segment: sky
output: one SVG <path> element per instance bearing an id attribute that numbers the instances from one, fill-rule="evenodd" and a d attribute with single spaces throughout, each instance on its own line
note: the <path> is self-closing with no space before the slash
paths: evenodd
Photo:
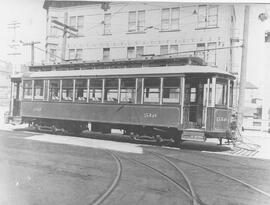
<path id="1" fill-rule="evenodd" d="M 9 1 L 0 0 L 0 36 L 0 60 L 8 61 L 18 65 L 23 64 L 30 62 L 31 58 L 31 50 L 29 46 L 24 46 L 17 50 L 12 50 L 9 45 L 11 44 L 14 38 L 14 30 L 8 28 L 10 23 L 16 21 L 20 23 L 19 28 L 16 29 L 16 42 L 23 41 L 23 42 L 38 41 L 42 43 L 36 45 L 39 47 L 44 48 L 45 37 L 46 27 L 46 11 L 43 7 L 44 0 L 7 0 Z M 45 56 L 43 52 L 35 50 L 36 60 L 40 62 Z M 22 53 L 19 55 L 9 55 L 10 53 L 14 53 L 14 51 Z"/>
<path id="2" fill-rule="evenodd" d="M 9 45 L 11 44 L 14 38 L 14 33 L 13 29 L 9 29 L 9 23 L 16 21 L 20 23 L 20 27 L 16 29 L 16 42 L 23 41 L 23 42 L 38 41 L 42 43 L 35 45 L 43 49 L 45 48 L 46 18 L 46 11 L 43 7 L 44 0 L 0 0 L 1 5 L 0 10 L 0 60 L 11 62 L 19 67 L 20 64 L 26 64 L 30 62 L 31 58 L 31 51 L 30 46 L 22 46 L 17 50 L 11 49 Z M 266 76 L 265 67 L 267 60 L 270 61 L 265 51 L 264 34 L 265 30 L 270 30 L 270 4 L 252 4 L 250 11 L 249 38 L 248 60 L 247 75 L 247 80 L 253 83 L 261 89 L 261 94 L 262 96 L 266 95 L 267 89 L 264 88 L 270 85 L 270 76 Z M 41 62 L 45 57 L 45 53 L 36 49 L 35 52 L 35 62 Z M 268 19 L 262 23 L 258 18 L 258 15 L 263 12 L 269 13 Z M 21 55 L 8 55 L 14 52 L 21 53 Z M 267 86 L 265 86 L 265 81 L 269 82 Z M 269 105 L 270 103 L 270 95 L 269 97 Z"/>

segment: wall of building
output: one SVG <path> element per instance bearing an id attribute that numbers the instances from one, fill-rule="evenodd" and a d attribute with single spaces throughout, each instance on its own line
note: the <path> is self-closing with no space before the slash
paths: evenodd
<path id="1" fill-rule="evenodd" d="M 194 51 L 203 49 L 201 45 L 205 44 L 205 49 L 210 48 L 218 48 L 218 50 L 207 51 L 203 53 L 199 52 L 180 53 L 177 55 L 192 55 L 205 56 L 205 60 L 210 64 L 229 71 L 233 70 L 232 65 L 240 65 L 232 61 L 237 59 L 233 57 L 232 49 L 221 49 L 232 46 L 231 39 L 232 35 L 240 35 L 242 32 L 232 32 L 237 30 L 235 24 L 241 22 L 237 17 L 237 13 L 234 6 L 228 4 L 214 5 L 185 4 L 175 3 L 137 2 L 128 3 L 124 2 L 119 3 L 114 2 L 109 4 L 109 9 L 105 12 L 99 3 L 81 6 L 59 7 L 61 8 L 49 7 L 47 14 L 47 58 L 47 62 L 53 61 L 60 62 L 63 31 L 53 28 L 54 24 L 50 20 L 55 19 L 61 22 L 66 22 L 69 26 L 76 15 L 76 21 L 79 17 L 82 23 L 79 27 L 79 33 L 82 37 L 69 37 L 67 40 L 66 53 L 65 58 L 70 59 L 70 50 L 74 52 L 71 56 L 76 58 L 76 50 L 79 57 L 84 60 L 103 60 L 103 48 L 110 48 L 110 59 L 119 59 L 128 57 L 127 47 L 143 46 L 143 54 L 151 54 L 160 55 L 161 46 L 168 46 L 168 53 L 177 51 L 178 52 Z M 179 29 L 173 30 L 162 31 L 162 10 L 168 8 L 172 16 L 172 8 L 179 8 L 180 13 L 179 20 Z M 130 11 L 135 11 L 137 16 L 139 11 L 145 11 L 145 16 L 143 25 L 143 29 L 138 29 L 134 32 L 128 32 Z M 204 8 L 207 10 L 206 18 L 214 24 L 217 22 L 215 26 L 200 27 L 199 19 L 202 19 Z M 104 17 L 106 14 L 111 16 L 110 27 L 110 34 L 104 33 Z M 49 54 L 53 51 L 57 58 Z M 172 17 L 170 16 L 168 21 L 172 22 Z M 240 44 L 236 42 L 234 46 Z M 170 47 L 174 48 L 170 52 Z M 67 16 L 65 20 L 65 13 Z"/>

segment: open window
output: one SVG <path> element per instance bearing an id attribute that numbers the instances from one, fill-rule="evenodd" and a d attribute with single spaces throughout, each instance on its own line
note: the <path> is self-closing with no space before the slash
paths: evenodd
<path id="1" fill-rule="evenodd" d="M 44 80 L 35 80 L 34 83 L 34 99 L 37 100 L 43 100 L 44 92 Z"/>
<path id="2" fill-rule="evenodd" d="M 216 84 L 216 94 L 215 99 L 216 105 L 226 106 L 227 104 L 227 98 L 228 84 L 227 80 L 219 79 L 217 79 Z"/>
<path id="3" fill-rule="evenodd" d="M 163 103 L 180 103 L 180 77 L 166 77 L 168 78 L 164 78 L 163 85 Z"/>
<path id="4" fill-rule="evenodd" d="M 62 81 L 62 101 L 73 101 L 73 79 L 65 79 L 63 80 Z"/>
<path id="5" fill-rule="evenodd" d="M 75 85 L 75 99 L 76 101 L 85 102 L 87 101 L 87 79 L 77 79 Z"/>
<path id="6" fill-rule="evenodd" d="M 54 101 L 59 101 L 60 99 L 60 80 L 50 80 L 49 87 L 49 100 Z"/>
<path id="7" fill-rule="evenodd" d="M 32 80 L 26 80 L 24 81 L 23 82 L 23 99 L 28 99 L 28 100 L 30 99 L 31 101 L 32 97 Z"/>
<path id="8" fill-rule="evenodd" d="M 90 79 L 89 98 L 90 102 L 101 102 L 102 100 L 102 79 Z"/>
<path id="9" fill-rule="evenodd" d="M 156 78 L 152 77 L 153 78 L 145 78 L 144 81 L 144 103 L 159 103 L 160 101 L 160 78 Z"/>
<path id="10" fill-rule="evenodd" d="M 120 102 L 127 103 L 135 103 L 136 89 L 136 79 L 134 78 L 123 78 L 122 80 L 121 78 L 121 83 L 120 98 Z"/>
<path id="11" fill-rule="evenodd" d="M 111 79 L 106 79 L 105 82 L 105 87 L 104 102 L 112 102 L 117 103 L 118 101 L 118 79 L 116 78 L 109 78 Z"/>

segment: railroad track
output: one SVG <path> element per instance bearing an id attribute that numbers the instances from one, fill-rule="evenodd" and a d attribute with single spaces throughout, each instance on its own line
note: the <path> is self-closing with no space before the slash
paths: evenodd
<path id="1" fill-rule="evenodd" d="M 164 161 L 169 164 L 184 178 L 184 182 L 186 186 L 186 188 L 182 183 L 170 176 L 166 174 L 162 171 L 150 165 L 140 161 L 136 159 L 124 157 L 122 156 L 120 157 L 128 161 L 130 161 L 140 166 L 144 167 L 152 172 L 153 171 L 172 184 L 176 187 L 183 193 L 185 194 L 185 195 L 190 201 L 192 205 L 204 205 L 204 203 L 197 197 L 195 192 L 192 186 L 190 181 L 184 172 L 174 163 L 170 160 L 157 153 L 151 152 L 147 152 L 149 153 Z"/>
<path id="2" fill-rule="evenodd" d="M 121 178 L 122 172 L 122 164 L 120 159 L 118 155 L 110 151 L 104 151 L 107 153 L 112 156 L 112 157 L 115 161 L 117 165 L 117 172 L 114 178 L 108 187 L 104 190 L 102 194 L 101 194 L 90 203 L 90 205 L 97 205 L 101 204 L 104 200 L 108 198 L 112 192 L 116 189 L 117 185 L 118 185 Z"/>
<path id="3" fill-rule="evenodd" d="M 258 188 L 257 187 L 243 181 L 225 173 L 215 170 L 200 164 L 196 163 L 192 163 L 192 162 L 177 158 L 169 156 L 167 156 L 165 157 L 176 161 L 183 163 L 193 166 L 198 167 L 205 170 L 210 172 L 221 176 L 231 180 L 251 189 L 256 192 L 261 194 L 268 198 L 270 201 L 270 193 L 268 193 Z M 160 153 L 155 153 L 158 154 Z"/>

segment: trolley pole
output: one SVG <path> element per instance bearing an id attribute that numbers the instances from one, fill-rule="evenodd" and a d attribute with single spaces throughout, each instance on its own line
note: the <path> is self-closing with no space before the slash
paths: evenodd
<path id="1" fill-rule="evenodd" d="M 247 59 L 248 41 L 249 22 L 249 13 L 250 7 L 249 5 L 245 5 L 244 23 L 243 36 L 243 44 L 242 53 L 241 64 L 240 83 L 239 94 L 238 107 L 238 111 L 240 119 L 238 119 L 238 125 L 239 123 L 242 127 L 244 110 L 245 94 L 246 77 L 247 69 Z"/>

